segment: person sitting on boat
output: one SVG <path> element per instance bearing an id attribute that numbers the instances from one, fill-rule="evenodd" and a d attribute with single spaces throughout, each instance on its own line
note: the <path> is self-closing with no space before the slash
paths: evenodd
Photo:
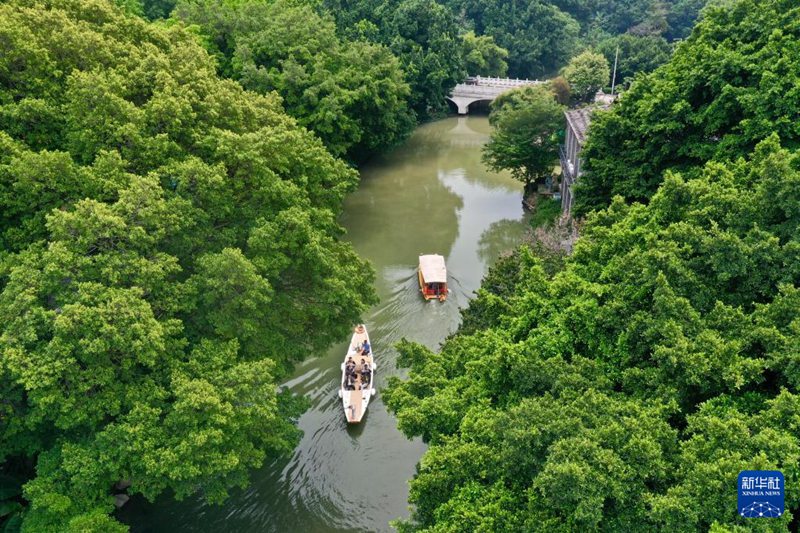
<path id="1" fill-rule="evenodd" d="M 371 376 L 371 369 L 369 364 L 363 358 L 361 361 L 361 374 L 362 380 L 365 384 L 370 382 Z"/>
<path id="2" fill-rule="evenodd" d="M 355 390 L 355 375 L 354 373 L 352 374 L 347 374 L 345 381 L 345 386 L 346 390 Z"/>
<path id="3" fill-rule="evenodd" d="M 365 339 L 361 347 L 360 354 L 363 355 L 369 355 L 371 350 L 371 347 L 368 340 Z"/>
<path id="4" fill-rule="evenodd" d="M 355 374 L 356 363 L 353 359 L 352 357 L 349 357 L 345 365 L 345 371 L 346 375 Z"/>

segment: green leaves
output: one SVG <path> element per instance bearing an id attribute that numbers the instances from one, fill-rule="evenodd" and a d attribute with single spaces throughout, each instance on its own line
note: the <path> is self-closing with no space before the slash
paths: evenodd
<path id="1" fill-rule="evenodd" d="M 358 161 L 387 148 L 405 137 L 415 120 L 407 108 L 409 89 L 398 61 L 386 47 L 359 40 L 347 41 L 337 36 L 334 22 L 327 16 L 321 16 L 309 6 L 293 2 L 245 2 L 234 4 L 222 2 L 198 3 L 183 2 L 176 7 L 176 15 L 180 20 L 199 25 L 213 47 L 209 51 L 222 57 L 221 71 L 240 81 L 245 88 L 266 94 L 275 91 L 282 97 L 285 109 L 303 125 L 316 133 L 331 153 Z"/>
<path id="2" fill-rule="evenodd" d="M 505 77 L 507 68 L 506 60 L 508 56 L 508 51 L 495 44 L 494 39 L 490 36 L 476 36 L 474 32 L 467 32 L 462 37 L 464 48 L 464 55 L 467 73 L 472 76 Z"/>
<path id="3" fill-rule="evenodd" d="M 647 200 L 655 193 L 667 170 L 681 171 L 690 179 L 707 160 L 731 161 L 750 153 L 758 143 L 775 133 L 786 146 L 796 146 L 800 135 L 795 118 L 800 99 L 796 81 L 800 72 L 797 49 L 800 26 L 797 6 L 778 0 L 758 4 L 747 0 L 736 4 L 736 8 L 709 7 L 690 38 L 676 49 L 671 61 L 659 70 L 633 84 L 630 89 L 608 114 L 594 116 L 589 139 L 584 151 L 588 171 L 575 195 L 580 213 L 605 206 L 616 193 L 630 200 Z"/>
<path id="4" fill-rule="evenodd" d="M 26 472 L 23 497 L 30 503 L 22 514 L 12 511 L 8 522 L 35 531 L 124 531 L 109 515 L 114 509 L 112 486 L 120 480 L 131 481 L 127 492 L 152 499 L 169 489 L 179 497 L 200 494 L 210 501 L 222 501 L 231 487 L 246 485 L 249 471 L 270 458 L 289 452 L 300 437 L 295 423 L 306 403 L 276 391 L 276 381 L 313 347 L 319 349 L 342 337 L 374 297 L 371 268 L 339 239 L 343 231 L 335 221 L 343 196 L 357 184 L 357 173 L 328 153 L 320 140 L 282 112 L 277 95 L 258 95 L 215 76 L 213 61 L 180 25 L 152 25 L 126 15 L 104 0 L 39 5 L 17 2 L 0 4 L 0 42 L 14 49 L 0 59 L 0 367 L 0 456 L 4 467 Z M 391 78 L 395 72 L 384 48 L 366 47 L 363 55 Z M 399 105 L 404 88 L 387 87 L 387 106 Z"/>
<path id="5" fill-rule="evenodd" d="M 562 74 L 569 84 L 573 99 L 579 102 L 589 102 L 593 101 L 595 93 L 607 85 L 610 80 L 610 71 L 609 64 L 603 55 L 587 50 L 572 58 L 567 66 L 563 69 Z"/>
<path id="6" fill-rule="evenodd" d="M 198 260 L 196 273 L 191 281 L 198 300 L 197 309 L 205 321 L 198 332 L 212 331 L 222 339 L 239 339 L 245 347 L 246 355 L 253 357 L 263 357 L 267 352 L 260 338 L 264 335 L 265 324 L 262 317 L 272 300 L 273 290 L 268 281 L 259 275 L 254 265 L 242 253 L 239 249 L 225 248 L 220 253 L 206 255 Z"/>
<path id="7" fill-rule="evenodd" d="M 508 61 L 509 73 L 512 77 L 525 78 L 541 78 L 563 65 L 572 55 L 577 44 L 580 27 L 574 18 L 551 3 L 538 0 L 527 0 L 519 2 L 507 2 L 499 0 L 466 0 L 460 1 L 454 0 L 447 3 L 457 6 L 456 12 L 462 11 L 473 24 L 477 34 L 483 36 L 491 36 L 498 45 L 508 51 Z"/>
<path id="8" fill-rule="evenodd" d="M 563 123 L 563 107 L 557 103 L 549 88 L 539 86 L 516 89 L 503 94 L 493 102 L 490 120 L 494 127 L 490 141 L 485 147 L 483 153 L 483 160 L 492 169 L 498 171 L 505 169 L 511 170 L 513 176 L 529 185 L 550 175 L 554 162 L 558 156 L 558 144 L 556 136 Z"/>

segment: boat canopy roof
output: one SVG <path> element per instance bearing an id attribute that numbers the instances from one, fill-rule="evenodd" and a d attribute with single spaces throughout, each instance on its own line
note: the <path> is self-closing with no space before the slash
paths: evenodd
<path id="1" fill-rule="evenodd" d="M 444 257 L 437 254 L 433 254 L 431 255 L 421 255 L 419 258 L 419 267 L 425 283 L 446 283 L 447 277 Z"/>

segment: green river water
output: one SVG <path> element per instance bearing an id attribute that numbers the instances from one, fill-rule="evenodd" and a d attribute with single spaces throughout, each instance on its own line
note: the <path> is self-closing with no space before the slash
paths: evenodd
<path id="1" fill-rule="evenodd" d="M 526 223 L 521 204 L 522 184 L 505 175 L 488 172 L 480 162 L 480 148 L 488 139 L 490 127 L 485 116 L 446 119 L 420 126 L 404 145 L 364 166 L 360 188 L 346 199 L 341 222 L 357 252 L 374 264 L 380 302 L 363 316 L 369 330 L 378 367 L 376 373 L 377 393 L 362 424 L 348 427 L 336 392 L 341 375 L 340 366 L 348 339 L 297 366 L 294 376 L 284 384 L 296 393 L 306 395 L 313 404 L 298 422 L 305 435 L 291 457 L 277 460 L 252 473 L 250 487 L 234 491 L 222 506 L 211 506 L 195 498 L 177 502 L 166 496 L 152 504 L 135 497 L 118 514 L 136 532 L 304 532 L 391 531 L 388 521 L 408 516 L 408 481 L 426 447 L 419 439 L 407 440 L 396 428 L 395 420 L 382 403 L 380 391 L 388 375 L 404 375 L 396 368 L 394 344 L 404 337 L 435 349 L 459 324 L 459 308 L 467 306 L 492 260 L 521 241 Z M 416 273 L 418 254 L 435 253 L 445 255 L 451 292 L 447 302 L 424 301 L 419 294 Z"/>

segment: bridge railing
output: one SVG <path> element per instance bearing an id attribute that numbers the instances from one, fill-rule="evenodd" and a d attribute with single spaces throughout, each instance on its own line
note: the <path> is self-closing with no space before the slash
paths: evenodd
<path id="1" fill-rule="evenodd" d="M 452 90 L 452 95 L 456 96 L 460 95 L 465 96 L 490 96 L 495 97 L 499 94 L 498 87 L 485 86 L 461 84 L 459 84 Z"/>
<path id="2" fill-rule="evenodd" d="M 513 79 L 509 78 L 488 77 L 474 76 L 475 85 L 480 86 L 514 87 L 518 86 L 542 83 L 538 80 L 521 79 L 517 78 Z"/>

